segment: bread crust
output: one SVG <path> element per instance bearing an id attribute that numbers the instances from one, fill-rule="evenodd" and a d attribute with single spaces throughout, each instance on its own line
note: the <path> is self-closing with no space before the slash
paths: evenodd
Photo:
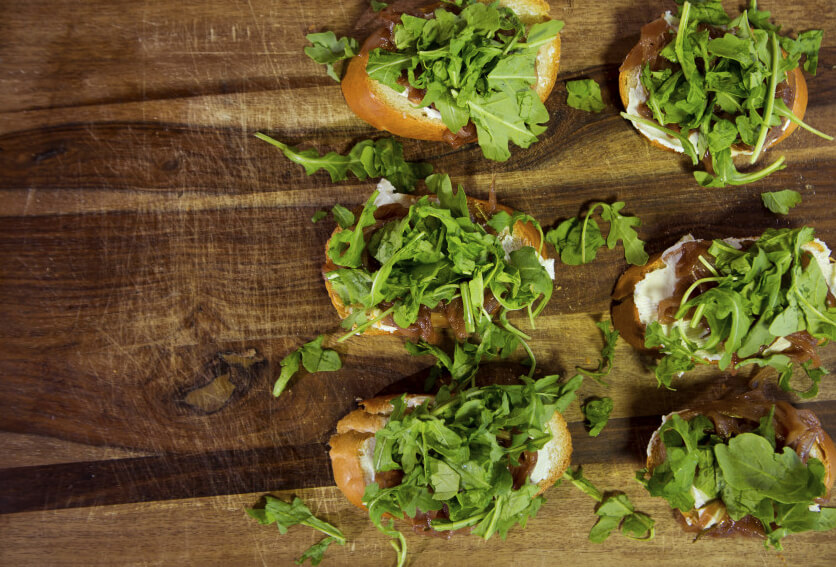
<path id="1" fill-rule="evenodd" d="M 394 408 L 390 401 L 397 395 L 390 395 L 373 398 L 360 402 L 361 408 L 346 415 L 336 426 L 337 433 L 329 439 L 331 463 L 336 484 L 350 502 L 356 506 L 365 509 L 362 503 L 367 477 L 361 462 L 361 452 L 377 430 L 385 426 Z M 570 465 L 572 450 L 571 438 L 566 421 L 559 412 L 555 412 L 548 424 L 554 438 L 539 452 L 551 454 L 551 466 L 545 478 L 538 482 L 538 495 L 542 493 L 556 482 Z M 435 396 L 428 395 L 406 394 L 406 400 L 408 407 L 414 407 Z"/>
<path id="2" fill-rule="evenodd" d="M 449 131 L 440 118 L 426 115 L 405 97 L 370 77 L 366 72 L 369 52 L 379 45 L 379 29 L 365 40 L 358 55 L 350 60 L 341 84 L 343 95 L 348 105 L 356 115 L 376 128 L 402 137 L 433 141 L 444 141 Z M 560 53 L 560 34 L 551 42 L 542 46 L 538 52 L 535 68 L 537 79 L 535 89 L 540 99 L 545 102 L 554 87 L 559 67 Z M 549 11 L 548 3 L 542 0 L 500 0 L 500 4 L 513 10 L 527 26 L 547 20 Z M 489 0 L 480 0 L 487 4 Z"/>
<path id="3" fill-rule="evenodd" d="M 520 240 L 524 246 L 530 246 L 536 249 L 540 249 L 542 243 L 539 231 L 529 222 L 519 220 L 513 225 L 511 234 Z M 508 207 L 483 200 L 467 197 L 467 203 L 471 216 L 478 218 L 484 211 L 505 212 L 513 216 L 515 211 Z M 344 319 L 352 313 L 352 309 L 344 304 L 325 274 L 327 270 L 323 267 L 323 277 L 327 293 L 340 318 Z M 431 324 L 434 329 L 445 329 L 451 326 L 438 307 L 431 312 Z M 409 335 L 406 331 L 396 326 L 394 332 L 370 326 L 361 334 L 372 335 Z M 325 246 L 325 257 L 327 260 L 331 237 L 344 229 L 337 226 Z M 417 202 L 420 197 L 405 194 L 402 198 L 410 204 Z M 547 249 L 544 245 L 540 253 L 543 260 L 552 258 Z"/>
<path id="4" fill-rule="evenodd" d="M 803 120 L 808 102 L 808 92 L 806 83 L 800 66 L 787 74 L 787 84 L 794 89 L 793 105 L 788 105 L 794 115 Z M 634 50 L 640 49 L 641 40 L 628 54 L 619 74 L 619 92 L 625 111 L 629 106 L 629 93 L 639 82 L 640 66 L 626 66 Z M 797 127 L 796 123 L 787 121 L 788 123 L 782 134 L 765 145 L 763 149 L 765 150 L 776 145 L 788 137 Z M 636 130 L 655 147 L 671 152 L 680 153 L 674 149 L 664 145 L 657 141 L 647 137 L 643 131 Z M 752 151 L 738 152 L 743 155 L 751 155 Z M 651 23 L 658 22 L 661 18 Z"/>

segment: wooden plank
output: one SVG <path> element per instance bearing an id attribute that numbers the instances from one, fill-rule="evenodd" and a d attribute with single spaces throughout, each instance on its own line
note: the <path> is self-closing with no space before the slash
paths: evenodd
<path id="1" fill-rule="evenodd" d="M 292 528 L 282 537 L 273 526 L 261 527 L 245 515 L 244 508 L 257 505 L 262 493 L 166 502 L 31 512 L 0 516 L 0 527 L 5 543 L 0 549 L 0 563 L 13 565 L 42 563 L 46 555 L 52 565 L 111 565 L 115 560 L 121 564 L 288 565 L 309 546 L 321 539 L 321 535 L 303 527 Z M 606 463 L 585 466 L 585 474 L 599 486 L 625 491 L 638 508 L 657 519 L 655 540 L 641 543 L 615 535 L 602 544 L 591 544 L 586 538 L 595 519 L 592 512 L 594 501 L 567 483 L 546 492 L 547 502 L 524 530 L 513 529 L 505 542 L 496 536 L 486 543 L 476 537 L 458 537 L 450 541 L 406 533 L 411 567 L 459 564 L 464 559 L 475 564 L 545 566 L 569 560 L 580 567 L 608 564 L 617 558 L 619 565 L 640 567 L 649 564 L 680 564 L 685 553 L 702 563 L 724 565 L 733 557 L 740 564 L 772 566 L 799 565 L 826 566 L 831 564 L 832 534 L 810 533 L 785 539 L 783 552 L 767 551 L 760 542 L 740 538 L 703 540 L 691 544 L 693 536 L 680 531 L 664 501 L 647 497 L 642 488 L 632 480 L 633 463 Z M 334 487 L 280 492 L 276 494 L 288 500 L 294 493 L 310 504 L 312 512 L 340 527 L 350 540 L 346 547 L 331 545 L 322 565 L 394 565 L 394 554 L 388 542 L 369 522 L 366 514 L 350 505 Z"/>

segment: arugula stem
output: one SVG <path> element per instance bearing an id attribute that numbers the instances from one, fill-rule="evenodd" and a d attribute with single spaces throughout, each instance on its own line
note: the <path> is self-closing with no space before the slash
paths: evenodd
<path id="1" fill-rule="evenodd" d="M 694 315 L 692 319 L 689 324 L 690 328 L 694 329 L 698 326 L 703 314 L 705 307 L 705 303 L 699 305 L 695 311 Z"/>
<path id="2" fill-rule="evenodd" d="M 742 185 L 754 182 L 766 177 L 778 170 L 783 169 L 784 167 L 785 156 L 780 156 L 777 160 L 767 167 L 757 171 L 747 174 L 738 174 L 731 178 L 726 180 L 726 182 L 732 185 Z"/>
<path id="3" fill-rule="evenodd" d="M 697 287 L 703 283 L 713 282 L 717 282 L 721 281 L 726 278 L 720 277 L 708 277 L 706 278 L 702 278 L 696 281 L 692 284 L 687 289 L 680 302 L 680 306 L 679 310 L 676 315 L 676 318 L 680 318 L 684 306 L 687 302 L 690 296 Z"/>
<path id="4" fill-rule="evenodd" d="M 794 290 L 795 295 L 812 311 L 817 315 L 823 320 L 832 325 L 836 326 L 836 321 L 826 316 L 814 307 L 801 293 L 796 287 Z"/>
<path id="5" fill-rule="evenodd" d="M 691 3 L 686 1 L 683 5 L 677 32 L 674 49 L 677 56 L 677 59 L 681 64 L 685 59 L 683 47 L 684 39 L 687 33 L 687 27 L 690 11 Z M 682 65 L 683 74 L 686 70 L 686 66 Z M 686 75 L 686 79 L 690 81 L 690 77 Z"/>
<path id="6" fill-rule="evenodd" d="M 715 268 L 707 261 L 703 255 L 698 255 L 698 259 L 715 277 L 719 277 L 719 275 Z"/>
<path id="7" fill-rule="evenodd" d="M 479 522 L 485 517 L 487 513 L 482 513 L 455 522 L 440 520 L 431 520 L 431 527 L 438 531 L 453 531 L 472 526 Z"/>
<path id="8" fill-rule="evenodd" d="M 359 326 L 355 329 L 353 329 L 335 341 L 341 343 L 353 336 L 361 333 L 374 324 L 378 322 L 394 311 L 395 307 L 394 305 L 389 308 L 381 313 L 378 317 Z"/>
<path id="9" fill-rule="evenodd" d="M 391 545 L 396 552 L 397 556 L 397 563 L 396 567 L 402 567 L 406 564 L 407 550 L 407 545 L 404 535 L 399 531 L 395 531 L 396 535 L 388 534 L 394 538 L 390 542 Z"/>
<path id="10" fill-rule="evenodd" d="M 820 137 L 829 141 L 833 141 L 834 137 L 826 134 L 810 126 L 801 120 L 796 116 L 784 105 L 782 107 L 783 101 L 779 101 L 773 108 L 774 113 L 782 117 L 786 118 L 800 127 Z"/>
<path id="11" fill-rule="evenodd" d="M 586 230 L 589 219 L 592 214 L 597 207 L 603 205 L 600 203 L 596 203 L 587 213 L 585 217 L 581 232 L 581 263 L 584 264 L 586 263 L 585 254 Z"/>
<path id="12" fill-rule="evenodd" d="M 463 282 L 460 286 L 461 294 L 463 305 L 463 312 L 465 325 L 465 329 L 468 334 L 475 332 L 475 328 L 472 303 L 468 282 Z"/>
<path id="13" fill-rule="evenodd" d="M 750 160 L 750 164 L 754 164 L 757 160 L 761 152 L 764 145 L 767 133 L 770 128 L 769 124 L 772 117 L 777 86 L 777 82 L 779 67 L 778 63 L 781 58 L 781 54 L 777 38 L 774 32 L 771 33 L 772 47 L 772 68 L 769 91 L 767 97 L 765 113 L 761 130 Z"/>
<path id="14" fill-rule="evenodd" d="M 330 524 L 326 524 L 327 527 L 305 520 L 300 522 L 300 524 L 309 527 L 335 539 L 340 545 L 345 545 L 346 539 L 342 532 Z"/>
<path id="15" fill-rule="evenodd" d="M 633 122 L 654 128 L 680 141 L 683 147 L 683 151 L 691 158 L 693 165 L 698 165 L 699 161 L 696 150 L 690 140 L 680 132 L 676 132 L 661 125 L 653 121 L 634 115 L 629 114 L 621 111 L 620 115 L 624 118 Z"/>

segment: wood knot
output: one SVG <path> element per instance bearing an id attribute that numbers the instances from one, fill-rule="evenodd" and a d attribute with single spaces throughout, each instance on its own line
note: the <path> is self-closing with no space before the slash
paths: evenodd
<path id="1" fill-rule="evenodd" d="M 266 360 L 253 349 L 248 349 L 242 353 L 226 352 L 218 353 L 199 371 L 195 381 L 198 385 L 186 391 L 181 398 L 181 403 L 193 411 L 207 415 L 218 412 L 248 391 L 253 380 L 264 366 Z"/>

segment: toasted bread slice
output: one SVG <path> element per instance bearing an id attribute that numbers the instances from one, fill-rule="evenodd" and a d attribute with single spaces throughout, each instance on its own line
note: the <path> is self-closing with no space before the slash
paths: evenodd
<path id="1" fill-rule="evenodd" d="M 385 426 L 393 409 L 390 400 L 397 396 L 383 396 L 370 399 L 360 403 L 361 408 L 348 414 L 337 423 L 337 433 L 329 439 L 331 462 L 336 485 L 353 505 L 363 508 L 362 499 L 366 486 L 376 480 L 372 459 L 376 432 Z M 559 412 L 555 412 L 548 425 L 553 437 L 538 453 L 537 464 L 529 477 L 538 487 L 538 495 L 556 482 L 569 466 L 572 452 L 572 443 L 566 422 Z M 407 394 L 406 399 L 408 407 L 415 407 L 434 396 Z"/>
<path id="2" fill-rule="evenodd" d="M 805 460 L 808 456 L 820 460 L 825 468 L 824 484 L 826 492 L 816 503 L 822 503 L 829 499 L 836 473 L 836 448 L 830 436 L 822 429 L 819 419 L 809 410 L 798 409 L 785 402 L 768 400 L 760 391 L 756 390 L 732 398 L 700 405 L 696 408 L 674 412 L 687 421 L 699 415 L 716 414 L 728 416 L 732 419 L 742 419 L 740 413 L 746 413 L 751 421 L 768 414 L 771 406 L 775 405 L 776 432 Z M 750 535 L 763 535 L 763 529 L 759 522 L 747 517 L 740 520 L 741 525 L 735 530 L 734 522 L 729 516 L 722 500 L 701 501 L 702 496 L 694 508 L 682 514 L 683 527 L 689 531 L 701 531 L 714 527 L 720 535 L 739 533 Z M 666 451 L 660 435 L 661 425 L 652 435 L 648 445 L 646 467 L 650 473 L 666 460 Z M 672 417 L 673 413 L 663 416 L 662 424 Z"/>
<path id="3" fill-rule="evenodd" d="M 665 42 L 660 41 L 661 36 L 660 31 L 672 29 L 663 17 L 658 19 L 643 27 L 640 40 L 629 53 L 621 66 L 619 76 L 619 93 L 625 109 L 629 113 L 636 114 L 630 110 L 647 100 L 647 93 L 640 81 L 642 63 L 649 57 L 654 57 L 665 46 Z M 795 116 L 803 120 L 808 101 L 807 86 L 800 66 L 787 74 L 785 85 L 793 91 L 792 104 L 786 104 Z M 670 151 L 682 153 L 683 149 L 679 141 L 657 130 L 644 126 L 634 124 L 639 133 L 650 141 L 653 146 Z M 773 128 L 782 128 L 782 133 L 767 142 L 763 149 L 775 146 L 791 134 L 797 127 L 796 123 L 783 119 L 782 124 Z M 734 150 L 733 155 L 752 155 L 752 149 L 741 150 Z"/>
<path id="4" fill-rule="evenodd" d="M 645 345 L 645 330 L 650 323 L 658 319 L 658 312 L 654 312 L 654 308 L 660 301 L 650 301 L 650 308 L 647 307 L 650 290 L 641 289 L 639 284 L 652 274 L 660 274 L 659 270 L 673 270 L 679 258 L 678 249 L 685 243 L 703 244 L 707 246 L 711 241 L 697 240 L 687 234 L 677 243 L 665 250 L 652 256 L 644 266 L 632 266 L 625 271 L 616 283 L 612 295 L 613 302 L 611 312 L 613 324 L 627 342 L 640 351 L 651 352 Z M 830 250 L 822 241 L 816 239 L 802 246 L 818 261 L 821 266 L 827 262 L 832 275 L 826 277 L 832 293 L 836 296 L 836 273 L 833 273 L 833 258 L 828 257 Z M 729 238 L 725 242 L 736 243 L 756 240 L 757 236 L 743 239 Z M 637 304 L 644 305 L 641 314 Z M 717 365 L 717 360 L 707 360 L 706 361 Z M 668 289 L 673 285 L 668 282 Z"/>
<path id="5" fill-rule="evenodd" d="M 372 34 L 364 43 L 359 54 L 350 61 L 341 84 L 346 102 L 356 115 L 376 128 L 404 137 L 432 141 L 443 141 L 452 135 L 437 113 L 419 109 L 403 95 L 371 78 L 366 71 L 369 52 L 380 45 L 380 31 Z M 544 102 L 553 89 L 559 67 L 560 53 L 560 37 L 558 34 L 553 41 L 542 46 L 538 52 L 535 68 L 537 79 L 535 88 L 540 99 Z M 548 20 L 549 4 L 543 0 L 500 0 L 500 5 L 512 9 L 527 27 Z M 492 3 L 488 0 L 480 0 L 486 3 Z"/>
<path id="6" fill-rule="evenodd" d="M 530 223 L 519 220 L 514 225 L 508 238 L 513 239 L 516 248 L 530 246 L 537 250 L 541 248 L 541 240 L 539 231 Z M 502 211 L 512 215 L 516 212 L 509 207 L 483 200 L 467 197 L 468 208 L 472 218 L 483 218 L 487 215 Z M 336 311 L 341 319 L 348 317 L 355 309 L 351 306 L 346 306 L 335 290 L 331 283 L 324 274 L 332 268 L 327 261 L 323 269 L 323 276 L 327 292 Z M 395 326 L 377 324 L 366 329 L 363 334 L 372 335 L 381 335 L 392 334 L 410 336 L 405 330 Z M 448 319 L 443 315 L 439 307 L 431 312 L 431 324 L 434 329 L 445 329 L 450 327 Z M 394 195 L 390 193 L 389 199 L 396 198 L 396 202 L 407 208 L 421 198 L 417 196 L 400 194 Z M 545 260 L 552 259 L 545 246 L 542 246 L 541 257 Z M 330 238 L 325 246 L 325 254 L 326 260 L 330 243 Z M 336 227 L 331 236 L 343 230 L 339 227 Z M 383 181 L 378 187 L 383 192 Z"/>

